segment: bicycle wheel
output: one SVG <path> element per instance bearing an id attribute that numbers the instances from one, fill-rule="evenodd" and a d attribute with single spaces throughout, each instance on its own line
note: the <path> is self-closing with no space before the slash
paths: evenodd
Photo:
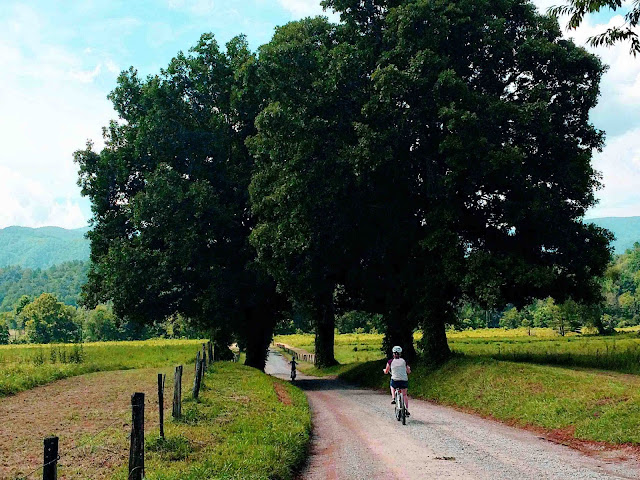
<path id="1" fill-rule="evenodd" d="M 400 397 L 400 401 L 401 403 L 400 409 L 402 424 L 405 425 L 406 425 L 406 408 L 404 402 L 404 397 L 401 393 Z"/>

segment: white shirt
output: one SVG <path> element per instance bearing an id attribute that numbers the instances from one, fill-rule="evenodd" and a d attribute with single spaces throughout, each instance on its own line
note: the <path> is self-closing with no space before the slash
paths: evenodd
<path id="1" fill-rule="evenodd" d="M 402 358 L 395 358 L 389 361 L 391 373 L 391 380 L 397 380 L 408 381 L 407 368 L 406 361 Z"/>

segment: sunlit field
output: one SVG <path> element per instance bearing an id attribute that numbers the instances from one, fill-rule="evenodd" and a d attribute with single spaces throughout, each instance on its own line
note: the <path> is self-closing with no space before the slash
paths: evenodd
<path id="1" fill-rule="evenodd" d="M 629 373 L 640 374 L 640 333 L 637 327 L 632 327 L 610 336 L 582 335 L 570 332 L 564 338 L 548 327 L 531 329 L 531 336 L 526 328 L 508 330 L 500 329 L 483 329 L 458 332 L 452 330 L 447 334 L 451 350 L 455 353 L 476 358 L 486 357 L 512 361 L 600 369 Z M 383 335 L 379 334 L 344 334 L 336 335 L 335 350 L 336 359 L 343 364 L 362 362 L 384 358 L 381 349 Z M 275 341 L 314 352 L 314 336 L 310 335 L 277 336 Z M 417 342 L 422 335 L 416 333 L 413 338 Z"/>
<path id="2" fill-rule="evenodd" d="M 12 345 L 0 346 L 0 397 L 12 394 L 67 377 L 98 371 L 130 369 L 148 367 L 164 367 L 168 365 L 193 362 L 201 340 L 160 340 L 117 342 L 102 342 L 79 344 L 23 345 Z"/>

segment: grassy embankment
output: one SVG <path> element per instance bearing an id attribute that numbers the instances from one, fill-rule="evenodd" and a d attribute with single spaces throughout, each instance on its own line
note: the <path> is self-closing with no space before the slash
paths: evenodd
<path id="1" fill-rule="evenodd" d="M 165 393 L 165 440 L 160 440 L 157 426 L 147 430 L 145 438 L 146 478 L 162 480 L 183 479 L 291 479 L 294 469 L 304 460 L 311 432 L 310 412 L 304 393 L 289 384 L 237 363 L 217 362 L 208 369 L 198 401 L 192 398 L 190 385 L 193 381 L 193 367 L 186 367 L 183 379 L 183 417 L 178 422 L 170 418 L 171 386 Z M 115 342 L 84 344 L 82 352 L 84 358 L 81 363 L 61 363 L 60 354 L 67 360 L 74 352 L 74 346 L 12 346 L 0 348 L 0 388 L 4 395 L 23 390 L 61 378 L 102 370 L 141 369 L 147 377 L 151 366 L 168 373 L 166 382 L 170 383 L 172 365 L 191 361 L 202 342 L 159 340 L 141 342 Z M 114 480 L 127 478 L 126 454 L 130 444 L 121 427 L 131 417 L 126 408 L 113 413 L 116 422 L 96 436 L 87 433 L 87 439 L 80 442 L 88 451 L 113 453 L 103 455 L 110 466 Z M 77 473 L 74 465 L 63 462 L 60 473 Z M 92 477 L 92 465 L 81 474 Z M 104 464 L 101 457 L 99 463 L 103 470 Z M 111 459 L 125 457 L 120 462 Z M 149 406 L 153 410 L 153 399 Z"/>
<path id="2" fill-rule="evenodd" d="M 80 350 L 78 345 L 14 345 L 0 346 L 0 397 L 16 393 L 60 379 L 92 372 L 141 368 L 146 367 L 164 367 L 168 365 L 193 362 L 195 353 L 202 340 L 149 340 L 147 341 L 121 342 L 107 342 L 85 343 Z"/>
<path id="3" fill-rule="evenodd" d="M 183 390 L 183 418 L 179 421 L 168 421 L 165 425 L 165 440 L 160 440 L 158 430 L 147 433 L 145 443 L 146 478 L 152 480 L 241 479 L 291 479 L 295 469 L 305 458 L 311 430 L 310 412 L 304 394 L 288 383 L 268 376 L 254 369 L 236 363 L 218 362 L 206 373 L 204 387 L 198 401 L 192 400 L 190 392 Z M 114 476 L 114 480 L 127 479 L 127 472 L 125 464 Z"/>
<path id="4" fill-rule="evenodd" d="M 461 408 L 514 424 L 561 431 L 566 435 L 585 440 L 640 444 L 640 376 L 636 376 L 640 371 L 640 339 L 635 332 L 605 338 L 585 336 L 556 337 L 551 330 L 534 330 L 530 338 L 525 331 L 484 330 L 472 332 L 452 332 L 449 336 L 450 347 L 459 355 L 438 370 L 416 364 L 410 379 L 410 395 Z M 382 336 L 361 335 L 338 336 L 336 342 L 336 357 L 344 364 L 335 369 L 344 379 L 369 387 L 387 389 L 388 379 L 380 373 L 385 361 L 378 350 Z M 296 346 L 312 348 L 312 340 L 287 336 L 277 340 Z M 618 372 L 635 374 L 625 375 Z"/>

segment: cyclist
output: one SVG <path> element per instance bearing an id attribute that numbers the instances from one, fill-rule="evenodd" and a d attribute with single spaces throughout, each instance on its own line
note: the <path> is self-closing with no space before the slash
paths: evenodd
<path id="1" fill-rule="evenodd" d="M 295 358 L 292 358 L 291 363 L 290 361 L 291 367 L 291 378 L 293 381 L 296 377 L 296 367 L 297 361 L 296 363 Z"/>
<path id="2" fill-rule="evenodd" d="M 403 358 L 401 358 L 402 349 L 399 345 L 392 348 L 393 358 L 388 360 L 386 368 L 384 370 L 384 374 L 391 373 L 390 387 L 392 399 L 391 403 L 395 405 L 395 389 L 400 389 L 404 396 L 406 411 L 406 415 L 409 416 L 410 414 L 408 410 L 408 396 L 407 392 L 408 386 L 408 374 L 412 373 L 409 366 Z"/>

